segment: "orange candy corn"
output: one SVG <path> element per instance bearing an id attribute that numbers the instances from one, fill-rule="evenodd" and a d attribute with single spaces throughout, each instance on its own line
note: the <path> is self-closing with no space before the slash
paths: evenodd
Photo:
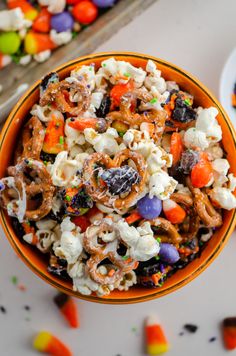
<path id="1" fill-rule="evenodd" d="M 77 328 L 79 327 L 78 314 L 77 310 L 77 306 L 73 298 L 63 293 L 59 293 L 54 297 L 54 301 L 57 306 L 64 317 L 72 328 Z"/>
<path id="2" fill-rule="evenodd" d="M 225 318 L 223 321 L 222 330 L 222 334 L 225 347 L 227 350 L 231 350 L 236 349 L 236 317 L 228 317 L 230 318 Z"/>
<path id="3" fill-rule="evenodd" d="M 9 55 L 5 55 L 1 53 L 0 54 L 0 69 L 6 66 L 11 63 L 12 60 L 10 56 Z"/>
<path id="4" fill-rule="evenodd" d="M 51 15 L 48 11 L 47 8 L 42 8 L 42 9 L 35 20 L 34 21 L 32 25 L 32 29 L 37 32 L 48 33 L 50 30 L 50 23 Z"/>
<path id="5" fill-rule="evenodd" d="M 186 216 L 186 213 L 184 209 L 178 204 L 174 201 L 170 199 L 168 199 L 163 201 L 163 210 L 166 217 L 171 223 L 176 224 L 182 223 Z"/>
<path id="6" fill-rule="evenodd" d="M 53 42 L 48 34 L 38 33 L 33 31 L 29 31 L 25 37 L 24 42 L 24 46 L 26 53 L 33 55 L 47 50 L 51 50 L 57 47 L 55 43 Z"/>
<path id="7" fill-rule="evenodd" d="M 7 3 L 7 5 L 9 9 L 20 8 L 24 14 L 24 17 L 29 20 L 33 21 L 38 15 L 38 11 L 28 2 L 25 0 L 8 0 Z"/>
<path id="8" fill-rule="evenodd" d="M 38 333 L 33 342 L 33 347 L 38 351 L 43 353 L 47 353 L 52 356 L 72 356 L 72 354 L 69 348 L 57 338 L 50 333 L 45 331 L 42 331 Z"/>
<path id="9" fill-rule="evenodd" d="M 146 323 L 145 331 L 146 337 L 146 342 L 147 354 L 151 356 L 153 356 L 161 354 L 167 352 L 169 348 L 169 345 L 163 331 L 161 326 L 158 322 L 155 316 L 151 316 L 147 318 Z"/>

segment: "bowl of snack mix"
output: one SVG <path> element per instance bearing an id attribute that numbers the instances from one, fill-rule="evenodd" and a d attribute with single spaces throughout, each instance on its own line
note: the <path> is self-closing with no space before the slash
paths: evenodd
<path id="1" fill-rule="evenodd" d="M 235 206 L 236 168 L 234 164 L 236 152 L 236 142 L 234 129 L 223 108 L 206 87 L 190 74 L 170 63 L 151 56 L 135 53 L 110 52 L 94 54 L 76 59 L 57 68 L 33 85 L 13 109 L 2 130 L 0 141 L 0 219 L 6 235 L 19 257 L 40 277 L 48 283 L 64 292 L 89 301 L 116 304 L 146 301 L 171 293 L 191 281 L 209 266 L 223 248 L 235 226 Z"/>

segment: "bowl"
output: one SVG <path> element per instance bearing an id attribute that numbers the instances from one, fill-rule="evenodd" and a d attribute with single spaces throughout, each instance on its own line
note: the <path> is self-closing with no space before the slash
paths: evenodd
<path id="1" fill-rule="evenodd" d="M 101 303 L 116 304 L 135 303 L 154 299 L 175 291 L 179 288 L 185 285 L 195 278 L 207 268 L 214 260 L 223 248 L 230 236 L 234 228 L 236 220 L 236 214 L 235 210 L 229 211 L 224 211 L 223 219 L 224 223 L 220 229 L 216 231 L 211 239 L 203 250 L 199 258 L 197 258 L 184 268 L 171 276 L 164 284 L 161 288 L 151 289 L 136 286 L 127 291 L 114 291 L 108 296 L 101 298 L 94 295 L 89 296 L 85 296 L 73 291 L 71 283 L 60 279 L 52 275 L 47 272 L 47 263 L 42 257 L 42 253 L 38 252 L 29 245 L 21 241 L 14 232 L 10 219 L 7 215 L 6 211 L 0 210 L 0 220 L 6 235 L 9 241 L 17 254 L 31 269 L 35 273 L 49 284 L 58 289 L 66 293 L 85 300 Z M 53 70 L 58 72 L 61 79 L 67 76 L 74 67 L 84 64 L 94 63 L 96 67 L 104 60 L 112 56 L 119 60 L 124 60 L 128 61 L 134 65 L 145 68 L 146 62 L 150 59 L 154 61 L 162 72 L 163 77 L 168 80 L 172 80 L 177 82 L 181 88 L 189 92 L 194 96 L 195 104 L 205 107 L 213 106 L 218 109 L 219 113 L 217 118 L 222 128 L 223 134 L 223 144 L 226 154 L 231 166 L 231 171 L 236 174 L 235 158 L 236 154 L 236 135 L 233 127 L 227 115 L 222 107 L 216 99 L 203 84 L 194 77 L 185 71 L 170 63 L 154 57 L 137 53 L 121 52 L 109 52 L 107 53 L 99 53 L 78 58 L 59 67 Z M 12 156 L 20 130 L 31 108 L 37 101 L 39 97 L 39 86 L 40 80 L 33 85 L 12 110 L 3 128 L 0 138 L 0 177 L 5 176 L 7 167 L 11 164 Z"/>

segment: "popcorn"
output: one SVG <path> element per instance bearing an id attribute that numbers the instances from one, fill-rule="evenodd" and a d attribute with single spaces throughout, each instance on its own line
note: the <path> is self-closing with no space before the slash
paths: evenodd
<path id="1" fill-rule="evenodd" d="M 151 175 L 149 182 L 149 195 L 151 199 L 154 195 L 155 196 L 161 200 L 169 199 L 171 195 L 174 191 L 178 183 L 175 179 L 168 175 L 165 171 L 161 170 Z"/>
<path id="2" fill-rule="evenodd" d="M 6 10 L 0 11 L 0 30 L 3 31 L 16 31 L 20 30 L 25 29 L 31 26 L 32 22 L 31 21 L 24 18 L 24 15 L 22 11 L 19 7 L 18 7 L 11 10 Z"/>
<path id="3" fill-rule="evenodd" d="M 66 5 L 66 0 L 40 0 L 38 1 L 41 6 L 47 6 L 48 11 L 53 14 L 61 13 L 64 9 Z"/>
<path id="4" fill-rule="evenodd" d="M 210 107 L 210 108 L 198 110 L 197 114 L 196 125 L 196 129 L 205 133 L 208 141 L 211 142 L 219 142 L 222 138 L 222 132 L 221 128 L 216 119 L 217 114 L 218 116 L 218 111 L 215 107 Z"/>
<path id="5" fill-rule="evenodd" d="M 51 30 L 50 33 L 50 37 L 53 42 L 58 46 L 60 46 L 69 43 L 72 39 L 72 32 L 70 31 L 61 32 L 59 33 L 54 30 Z"/>
<path id="6" fill-rule="evenodd" d="M 41 63 L 47 60 L 51 55 L 51 50 L 46 50 L 44 51 L 43 51 L 33 55 L 34 60 L 40 63 Z"/>
<path id="7" fill-rule="evenodd" d="M 97 153 L 98 152 L 105 153 L 109 155 L 114 155 L 119 152 L 119 146 L 116 140 L 114 139 L 118 137 L 118 134 L 116 130 L 112 128 L 108 128 L 107 131 L 101 134 L 97 133 L 94 129 L 90 128 L 86 128 L 84 131 L 85 140 L 91 144 Z"/>
<path id="8" fill-rule="evenodd" d="M 86 79 L 86 81 L 90 87 L 90 90 L 93 91 L 95 87 L 95 69 L 93 65 L 87 66 L 89 65 L 83 65 L 79 67 L 76 67 L 71 73 L 71 77 L 73 78 L 77 78 L 81 76 L 85 77 Z"/>
<path id="9" fill-rule="evenodd" d="M 75 226 L 76 225 L 71 222 L 69 217 L 66 217 L 61 224 L 61 230 L 62 232 L 60 240 L 59 245 L 53 247 L 55 255 L 59 257 L 59 258 L 66 259 L 68 263 L 68 264 L 72 264 L 76 262 L 80 256 L 83 250 L 82 241 L 82 235 L 79 231 L 80 229 L 75 227 Z"/>
<path id="10" fill-rule="evenodd" d="M 123 220 L 119 220 L 114 226 L 118 229 L 122 240 L 129 246 L 129 253 L 132 258 L 139 261 L 146 261 L 153 257 L 157 255 L 160 249 L 159 244 L 153 235 L 153 232 L 150 226 L 150 223 L 146 221 L 140 227 L 136 228 L 128 225 L 128 223 Z"/>
<path id="11" fill-rule="evenodd" d="M 72 160 L 68 159 L 68 152 L 66 151 L 61 151 L 56 157 L 56 159 L 53 165 L 49 168 L 53 184 L 56 186 L 60 187 L 68 185 L 73 178 L 79 168 L 79 165 L 77 160 Z"/>
<path id="12" fill-rule="evenodd" d="M 229 189 L 222 187 L 214 187 L 210 192 L 209 194 L 212 201 L 216 202 L 220 207 L 224 209 L 229 210 L 236 208 L 236 198 Z"/>
<path id="13" fill-rule="evenodd" d="M 190 128 L 185 132 L 184 137 L 184 143 L 187 148 L 196 148 L 198 147 L 204 150 L 209 146 L 209 143 L 206 136 L 206 133 L 196 129 L 197 128 Z"/>

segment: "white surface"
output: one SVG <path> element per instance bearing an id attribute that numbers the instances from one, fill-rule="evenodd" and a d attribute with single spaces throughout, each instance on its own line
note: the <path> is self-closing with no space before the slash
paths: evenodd
<path id="1" fill-rule="evenodd" d="M 222 104 L 236 128 L 236 109 L 232 107 L 231 98 L 234 89 L 234 85 L 236 81 L 236 47 L 232 52 L 227 60 L 223 69 L 220 81 L 219 98 Z"/>
<path id="2" fill-rule="evenodd" d="M 173 294 L 160 299 L 142 304 L 123 306 L 99 305 L 78 301 L 82 326 L 78 331 L 67 328 L 52 302 L 54 291 L 29 271 L 15 256 L 4 236 L 0 242 L 1 265 L 0 272 L 0 304 L 4 305 L 8 311 L 6 315 L 0 314 L 1 333 L 0 334 L 1 356 L 32 356 L 36 353 L 31 350 L 30 339 L 36 331 L 46 329 L 55 333 L 70 345 L 76 356 L 143 356 L 143 342 L 142 322 L 149 313 L 156 313 L 162 321 L 172 347 L 167 356 L 206 356 L 220 356 L 228 353 L 223 349 L 218 328 L 221 319 L 227 316 L 235 315 L 236 287 L 235 279 L 236 261 L 236 234 L 234 233 L 225 249 L 217 259 L 202 275 L 185 287 Z M 133 50 L 158 56 L 177 64 L 195 75 L 217 94 L 221 69 L 227 57 L 235 46 L 236 20 L 235 22 L 236 0 L 160 0 L 102 46 L 98 50 Z M 192 323 L 199 325 L 199 330 L 196 334 L 179 336 L 183 323 Z M 13 274 L 17 275 L 22 283 L 27 286 L 27 292 L 22 292 L 10 283 L 10 278 Z M 22 307 L 28 303 L 32 308 L 30 321 L 25 320 L 27 313 Z M 217 341 L 209 344 L 208 339 L 213 336 L 217 336 Z M 132 327 L 138 327 L 137 333 L 132 332 Z"/>

